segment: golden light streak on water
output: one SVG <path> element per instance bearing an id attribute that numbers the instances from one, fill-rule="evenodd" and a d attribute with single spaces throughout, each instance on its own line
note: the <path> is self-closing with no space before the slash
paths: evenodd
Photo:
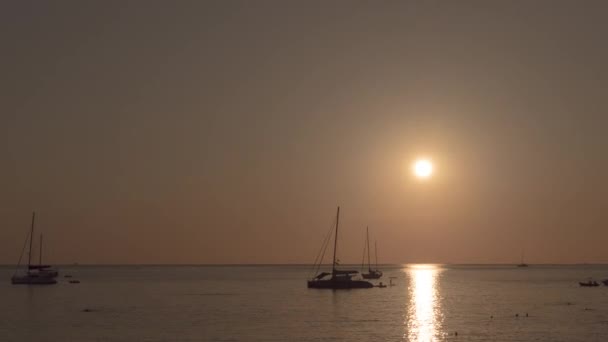
<path id="1" fill-rule="evenodd" d="M 406 320 L 405 324 L 407 329 L 406 332 L 405 340 L 413 342 L 426 342 L 443 340 L 445 336 L 441 329 L 442 313 L 438 291 L 438 278 L 441 271 L 441 267 L 434 265 L 411 265 L 404 270 L 408 275 L 410 280 L 408 288 L 409 292 L 409 300 Z"/>

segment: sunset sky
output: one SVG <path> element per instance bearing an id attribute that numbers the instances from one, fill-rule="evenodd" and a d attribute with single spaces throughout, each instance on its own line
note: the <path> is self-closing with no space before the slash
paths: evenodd
<path id="1" fill-rule="evenodd" d="M 607 1 L 178 1 L 13 1 L 0 3 L 0 263 L 16 263 L 29 227 L 32 210 L 37 211 L 37 232 L 43 232 L 48 263 L 312 263 L 339 205 L 342 213 L 339 256 L 343 263 L 361 263 L 366 225 L 378 243 L 380 263 L 430 262 L 445 263 L 517 263 L 523 249 L 528 263 L 608 262 L 608 43 Z M 432 159 L 434 174 L 423 181 L 412 174 L 412 162 L 421 157 Z"/>

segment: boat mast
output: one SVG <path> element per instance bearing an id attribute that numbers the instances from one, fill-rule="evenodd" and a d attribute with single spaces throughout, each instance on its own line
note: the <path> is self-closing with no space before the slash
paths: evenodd
<path id="1" fill-rule="evenodd" d="M 40 245 L 39 250 L 40 248 L 39 255 L 39 265 L 42 265 L 42 256 L 43 236 L 41 233 L 40 238 Z"/>
<path id="2" fill-rule="evenodd" d="M 334 273 L 335 275 L 336 265 L 336 257 L 337 245 L 338 235 L 339 217 L 340 209 L 339 205 L 337 209 L 336 224 L 335 237 L 334 244 L 333 263 L 332 269 L 332 273 Z"/>
<path id="3" fill-rule="evenodd" d="M 32 250 L 33 236 L 34 230 L 35 216 L 35 212 L 33 212 L 31 225 L 30 240 L 29 248 L 28 261 L 28 269 L 31 264 Z"/>
<path id="4" fill-rule="evenodd" d="M 370 254 L 369 237 L 369 228 L 368 226 L 366 227 L 367 233 L 367 243 L 368 265 L 368 269 L 371 273 L 371 263 Z"/>
<path id="5" fill-rule="evenodd" d="M 377 250 L 377 242 L 375 239 L 375 259 L 376 269 L 378 269 L 378 265 Z"/>

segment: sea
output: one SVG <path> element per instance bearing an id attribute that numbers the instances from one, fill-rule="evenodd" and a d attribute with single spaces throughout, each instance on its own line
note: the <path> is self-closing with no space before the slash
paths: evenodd
<path id="1" fill-rule="evenodd" d="M 524 269 L 509 265 L 449 265 L 409 264 L 405 265 L 380 265 L 385 275 L 375 282 L 393 286 L 346 290 L 307 289 L 306 282 L 312 271 L 311 266 L 275 265 L 251 266 L 62 266 L 57 285 L 35 286 L 10 284 L 13 267 L 0 266 L 0 342 L 79 341 L 86 342 L 169 341 L 608 341 L 608 286 L 582 287 L 577 283 L 593 278 L 599 281 L 608 278 L 608 265 L 532 265 Z M 69 284 L 69 279 L 78 279 L 80 284 Z"/>

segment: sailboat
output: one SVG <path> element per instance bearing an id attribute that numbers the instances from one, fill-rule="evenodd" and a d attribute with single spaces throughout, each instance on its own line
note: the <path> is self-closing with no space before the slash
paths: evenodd
<path id="1" fill-rule="evenodd" d="M 23 254 L 23 250 L 18 262 L 17 269 L 11 279 L 12 284 L 48 285 L 58 283 L 55 279 L 57 272 L 51 269 L 49 265 L 42 265 L 42 259 L 40 255 L 40 265 L 32 265 L 32 249 L 34 233 L 35 215 L 35 211 L 32 216 L 31 228 L 30 233 L 26 239 L 26 243 L 29 239 L 28 265 L 27 270 L 24 274 L 18 274 L 19 268 Z M 41 246 L 41 252 L 42 250 L 42 244 Z"/>
<path id="2" fill-rule="evenodd" d="M 29 271 L 30 270 L 36 270 L 43 275 L 45 275 L 51 277 L 57 277 L 59 273 L 57 270 L 52 268 L 53 267 L 49 265 L 45 265 L 42 263 L 43 247 L 43 236 L 41 233 L 40 237 L 39 248 L 40 248 L 39 253 L 39 264 L 37 265 L 32 265 L 28 266 Z"/>
<path id="3" fill-rule="evenodd" d="M 524 253 L 522 249 L 521 260 L 521 262 L 516 266 L 519 267 L 528 267 L 529 265 L 525 263 L 524 262 Z"/>
<path id="4" fill-rule="evenodd" d="M 371 267 L 370 249 L 369 242 L 369 227 L 367 227 L 366 232 L 367 232 L 366 239 L 367 253 L 368 269 L 368 273 L 363 273 L 361 274 L 364 279 L 378 279 L 382 277 L 383 273 L 379 270 L 378 271 L 377 260 L 377 246 L 375 242 L 376 269 L 374 271 Z"/>
<path id="5" fill-rule="evenodd" d="M 339 270 L 335 267 L 338 265 L 336 257 L 337 251 L 338 232 L 339 222 L 340 208 L 338 206 L 335 225 L 332 272 L 320 272 L 313 278 L 307 281 L 308 288 L 327 289 L 342 289 L 365 288 L 373 288 L 373 284 L 367 281 L 352 279 L 359 272 L 354 270 Z M 326 238 L 319 253 L 315 262 L 316 274 L 322 264 L 322 260 L 330 238 Z"/>

